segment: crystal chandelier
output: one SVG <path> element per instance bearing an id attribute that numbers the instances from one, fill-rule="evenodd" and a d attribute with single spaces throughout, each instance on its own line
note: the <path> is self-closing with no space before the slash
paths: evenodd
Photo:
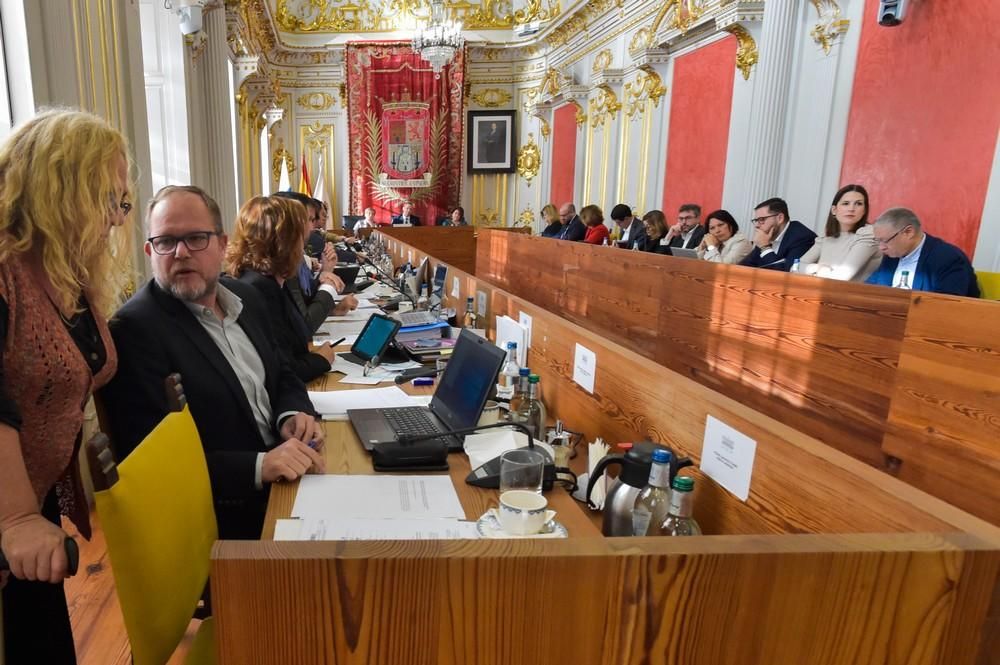
<path id="1" fill-rule="evenodd" d="M 431 13 L 429 23 L 422 27 L 417 28 L 413 39 L 412 48 L 425 60 L 430 64 L 438 78 L 443 67 L 449 63 L 464 43 L 461 21 L 445 20 L 444 0 L 431 0 Z"/>

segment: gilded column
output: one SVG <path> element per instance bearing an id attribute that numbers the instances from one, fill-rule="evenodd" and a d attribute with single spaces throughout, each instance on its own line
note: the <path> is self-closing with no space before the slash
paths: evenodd
<path id="1" fill-rule="evenodd" d="M 743 203 L 741 208 L 734 212 L 738 218 L 751 213 L 754 205 L 770 197 L 783 195 L 778 190 L 789 97 L 798 7 L 798 0 L 768 0 L 765 6 L 762 30 L 759 45 L 759 62 L 752 71 L 753 95 L 750 108 L 748 148 L 744 172 Z"/>

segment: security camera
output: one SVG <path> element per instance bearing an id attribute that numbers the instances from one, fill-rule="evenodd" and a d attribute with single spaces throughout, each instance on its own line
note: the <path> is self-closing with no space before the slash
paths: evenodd
<path id="1" fill-rule="evenodd" d="M 899 25 L 904 20 L 907 0 L 880 0 L 878 14 L 878 23 L 885 27 L 891 27 Z"/>
<path id="2" fill-rule="evenodd" d="M 176 12 L 179 18 L 179 24 L 182 34 L 186 36 L 195 34 L 201 31 L 203 26 L 203 8 L 205 4 L 205 0 L 180 0 L 177 4 Z M 166 2 L 165 7 L 169 10 L 173 9 L 173 3 Z"/>

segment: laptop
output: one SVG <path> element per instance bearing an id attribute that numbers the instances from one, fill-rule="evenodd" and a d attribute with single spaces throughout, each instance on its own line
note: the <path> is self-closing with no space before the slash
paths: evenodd
<path id="1" fill-rule="evenodd" d="M 378 445 L 397 441 L 399 435 L 419 435 L 471 427 L 477 423 L 507 353 L 489 341 L 463 328 L 429 406 L 348 410 L 347 415 L 363 447 L 370 452 Z M 461 451 L 464 436 L 446 436 L 439 437 L 445 441 L 450 451 Z"/>
<path id="2" fill-rule="evenodd" d="M 358 264 L 342 264 L 334 267 L 333 273 L 344 282 L 345 287 L 341 294 L 352 294 L 362 291 L 370 286 L 374 282 L 371 280 L 363 280 L 359 282 L 355 281 L 361 268 Z"/>
<path id="3" fill-rule="evenodd" d="M 678 247 L 670 247 L 671 255 L 677 257 L 683 258 L 698 259 L 697 249 L 690 249 Z"/>

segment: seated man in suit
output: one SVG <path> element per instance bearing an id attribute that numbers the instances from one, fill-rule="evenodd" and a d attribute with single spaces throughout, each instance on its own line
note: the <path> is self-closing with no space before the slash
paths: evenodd
<path id="1" fill-rule="evenodd" d="M 906 208 L 891 208 L 883 213 L 874 223 L 873 234 L 883 255 L 883 259 L 874 273 L 867 279 L 866 283 L 971 297 L 980 297 L 980 291 L 974 270 L 965 254 L 957 247 L 922 231 L 921 224 L 914 212 Z M 902 284 L 904 272 L 907 276 L 906 283 Z"/>
<path id="2" fill-rule="evenodd" d="M 813 245 L 817 235 L 799 222 L 790 219 L 786 202 L 779 198 L 771 198 L 757 205 L 754 211 L 754 218 L 750 221 L 757 228 L 753 239 L 755 247 L 739 265 L 785 271 L 789 271 L 796 260 L 801 258 Z"/>
<path id="3" fill-rule="evenodd" d="M 615 243 L 619 248 L 632 249 L 637 247 L 641 249 L 645 244 L 646 239 L 644 226 L 640 220 L 634 216 L 630 206 L 623 204 L 616 204 L 611 212 L 611 218 L 617 226 L 619 231 L 619 236 Z"/>
<path id="4" fill-rule="evenodd" d="M 416 226 L 421 224 L 420 219 L 418 216 L 411 214 L 412 210 L 412 205 L 409 201 L 402 204 L 401 215 L 393 216 L 391 221 L 392 225 L 411 225 Z"/>
<path id="5" fill-rule="evenodd" d="M 227 277 L 219 277 L 227 242 L 218 205 L 199 188 L 169 186 L 160 190 L 150 202 L 147 213 L 148 233 L 145 252 L 151 259 L 153 278 L 115 314 L 111 330 L 119 356 L 119 371 L 102 393 L 110 419 L 110 433 L 120 459 L 132 451 L 168 412 L 163 382 L 170 373 L 180 372 L 188 403 L 206 453 L 220 538 L 256 539 L 260 536 L 271 482 L 293 480 L 310 471 L 324 472 L 323 435 L 304 387 L 277 351 L 266 313 L 253 288 Z"/>
<path id="6" fill-rule="evenodd" d="M 568 202 L 563 204 L 559 210 L 559 217 L 562 224 L 562 228 L 553 238 L 572 241 L 583 241 L 586 234 L 586 227 L 576 213 L 575 204 Z"/>
<path id="7" fill-rule="evenodd" d="M 667 244 L 671 247 L 676 247 L 688 249 L 695 249 L 699 247 L 705 234 L 705 229 L 700 220 L 701 208 L 698 204 L 688 204 L 680 206 L 678 214 L 677 223 L 669 228 L 667 238 Z"/>

